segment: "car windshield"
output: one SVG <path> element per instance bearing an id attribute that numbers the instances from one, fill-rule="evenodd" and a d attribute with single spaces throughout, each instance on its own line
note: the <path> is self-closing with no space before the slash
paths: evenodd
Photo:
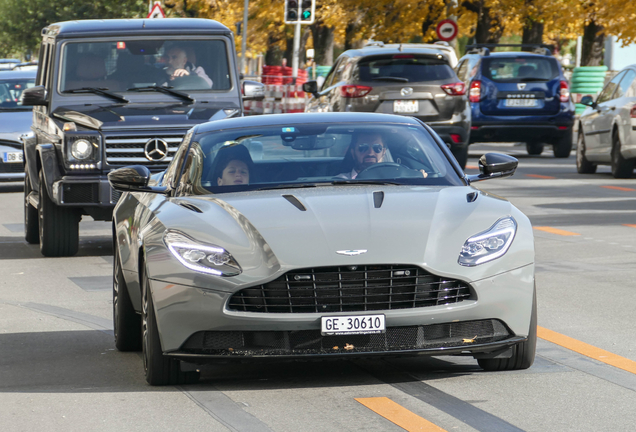
<path id="1" fill-rule="evenodd" d="M 444 80 L 453 77 L 454 73 L 451 67 L 443 60 L 429 56 L 423 56 L 411 54 L 394 54 L 396 55 L 370 57 L 359 61 L 356 69 L 353 73 L 355 78 L 360 81 L 366 81 L 391 80 L 392 78 L 403 79 L 407 82 L 418 82 Z"/>
<path id="2" fill-rule="evenodd" d="M 195 136 L 185 162 L 185 169 L 179 185 L 180 194 L 200 194 L 233 192 L 246 190 L 311 187 L 330 185 L 374 184 L 429 185 L 464 185 L 435 140 L 423 127 L 411 125 L 356 123 L 309 123 L 234 129 L 211 132 Z"/>
<path id="3" fill-rule="evenodd" d="M 120 92 L 142 88 L 152 91 L 151 86 L 161 86 L 190 91 L 228 91 L 231 87 L 226 44 L 222 39 L 128 39 L 124 38 L 110 41 L 90 42 L 67 42 L 63 47 L 60 87 L 61 93 L 88 88 L 97 88 Z"/>
<path id="4" fill-rule="evenodd" d="M 488 78 L 497 82 L 547 81 L 553 79 L 559 76 L 559 71 L 557 63 L 552 59 L 537 57 L 490 57 L 492 58 L 485 57 L 482 62 L 483 66 L 483 74 Z"/>
<path id="5" fill-rule="evenodd" d="M 35 78 L 24 78 L 22 79 L 0 79 L 0 110 L 13 110 L 17 109 L 26 110 L 31 110 L 32 106 L 22 106 L 21 97 L 22 93 L 25 89 L 35 86 Z"/>

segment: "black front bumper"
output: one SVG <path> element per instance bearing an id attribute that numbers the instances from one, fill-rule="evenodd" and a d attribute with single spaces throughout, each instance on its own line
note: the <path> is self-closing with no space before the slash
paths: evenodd
<path id="1" fill-rule="evenodd" d="M 555 143 L 567 134 L 572 132 L 572 124 L 567 125 L 545 124 L 547 125 L 534 124 L 498 125 L 473 123 L 471 128 L 470 139 L 470 143 L 481 142 L 536 142 Z"/>

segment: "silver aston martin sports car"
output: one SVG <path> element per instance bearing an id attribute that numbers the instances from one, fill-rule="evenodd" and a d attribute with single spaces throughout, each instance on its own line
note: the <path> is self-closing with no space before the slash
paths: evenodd
<path id="1" fill-rule="evenodd" d="M 220 360 L 277 358 L 292 359 L 401 355 L 472 355 L 484 370 L 525 369 L 533 363 L 536 343 L 536 313 L 533 230 L 527 217 L 506 200 L 471 187 L 471 182 L 513 175 L 518 160 L 506 155 L 491 152 L 480 157 L 480 175 L 466 176 L 446 146 L 430 128 L 415 118 L 371 113 L 318 113 L 258 116 L 221 120 L 198 125 L 188 132 L 165 173 L 152 175 L 146 166 L 131 166 L 110 172 L 111 186 L 122 193 L 114 212 L 114 314 L 116 347 L 123 351 L 142 350 L 147 381 L 154 386 L 190 382 L 198 378 L 197 365 Z"/>

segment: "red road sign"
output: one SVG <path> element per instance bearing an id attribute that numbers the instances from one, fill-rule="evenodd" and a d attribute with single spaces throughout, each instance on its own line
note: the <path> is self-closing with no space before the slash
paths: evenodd
<path id="1" fill-rule="evenodd" d="M 161 6 L 161 2 L 156 1 L 158 2 L 155 2 L 151 10 L 147 16 L 147 18 L 165 18 L 165 14 Z"/>
<path id="2" fill-rule="evenodd" d="M 446 19 L 439 22 L 436 28 L 436 32 L 438 37 L 441 41 L 450 41 L 456 38 L 458 33 L 458 28 L 457 24 L 454 20 Z"/>

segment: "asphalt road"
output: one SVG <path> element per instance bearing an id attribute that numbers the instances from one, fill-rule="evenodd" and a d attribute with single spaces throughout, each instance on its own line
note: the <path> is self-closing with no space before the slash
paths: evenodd
<path id="1" fill-rule="evenodd" d="M 574 158 L 556 160 L 548 149 L 539 157 L 528 157 L 523 146 L 505 145 L 472 145 L 467 171 L 476 173 L 477 157 L 483 152 L 497 150 L 517 156 L 521 164 L 513 177 L 474 184 L 483 190 L 508 198 L 531 218 L 535 230 L 538 302 L 540 336 L 535 364 L 526 371 L 485 373 L 472 358 L 451 357 L 266 364 L 224 364 L 203 368 L 200 384 L 179 387 L 153 388 L 145 383 L 140 354 L 116 352 L 112 338 L 111 295 L 112 252 L 109 223 L 82 221 L 80 254 L 73 258 L 43 259 L 37 246 L 27 245 L 23 238 L 21 185 L 0 184 L 0 429 L 4 431 L 220 431 L 456 431 L 634 431 L 636 423 L 636 342 L 634 316 L 636 293 L 636 179 L 614 180 L 607 166 L 594 175 L 577 175 Z"/>

